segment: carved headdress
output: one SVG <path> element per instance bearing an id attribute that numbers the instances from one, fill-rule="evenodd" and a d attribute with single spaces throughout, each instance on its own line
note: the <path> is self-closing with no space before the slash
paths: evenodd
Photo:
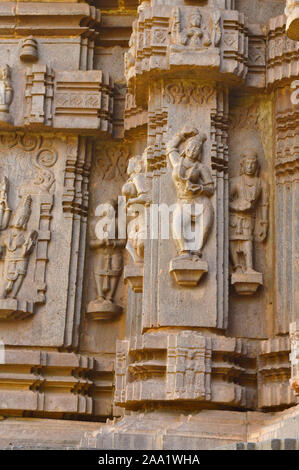
<path id="1" fill-rule="evenodd" d="M 10 225 L 12 227 L 23 228 L 25 229 L 30 217 L 31 213 L 32 199 L 30 195 L 27 195 L 22 197 L 15 211 L 12 219 Z"/>

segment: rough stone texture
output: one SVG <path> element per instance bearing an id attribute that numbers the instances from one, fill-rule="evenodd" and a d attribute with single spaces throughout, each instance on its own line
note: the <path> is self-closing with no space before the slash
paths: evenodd
<path id="1" fill-rule="evenodd" d="M 299 274 L 298 109 L 299 44 L 298 0 L 109 0 L 60 2 L 0 2 L 0 341 L 0 408 L 0 447 L 10 449 L 52 448 L 59 449 L 298 449 L 299 342 L 298 337 Z M 127 232 L 116 240 L 110 225 L 107 236 L 99 236 L 99 228 L 111 208 L 116 214 L 116 236 L 123 232 L 122 210 L 116 203 L 120 195 L 127 212 Z M 198 238 L 193 245 L 187 233 L 189 218 L 181 212 L 188 203 Z M 170 222 L 168 237 L 163 233 L 168 217 Z"/>

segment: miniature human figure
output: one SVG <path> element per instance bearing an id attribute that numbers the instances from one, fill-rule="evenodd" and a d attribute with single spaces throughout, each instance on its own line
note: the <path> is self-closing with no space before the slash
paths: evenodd
<path id="1" fill-rule="evenodd" d="M 173 36 L 176 36 L 179 41 L 182 45 L 187 46 L 194 48 L 209 47 L 212 43 L 209 35 L 202 26 L 202 16 L 199 9 L 197 8 L 193 10 L 188 19 L 188 26 L 181 31 L 180 30 L 180 26 L 181 22 L 180 17 L 180 13 L 179 9 L 175 9 L 174 14 L 173 32 Z"/>
<path id="2" fill-rule="evenodd" d="M 148 191 L 145 172 L 146 166 L 145 160 L 146 156 L 146 150 L 143 155 L 130 158 L 127 170 L 129 177 L 127 181 L 123 186 L 122 190 L 122 194 L 126 197 L 127 205 L 131 215 L 134 217 L 128 225 L 128 242 L 126 247 L 135 262 L 142 262 L 144 257 L 144 241 L 146 237 L 145 210 L 145 205 L 148 201 L 147 192 Z M 135 212 L 134 207 L 139 208 Z"/>
<path id="3" fill-rule="evenodd" d="M 90 241 L 90 248 L 98 251 L 100 255 L 98 264 L 95 264 L 94 272 L 97 294 L 97 299 L 91 303 L 103 304 L 107 302 L 114 305 L 114 297 L 123 267 L 123 259 L 122 250 L 126 244 L 126 240 L 118 239 L 118 201 L 113 199 L 106 203 L 107 205 L 107 210 L 102 214 L 107 217 L 109 208 L 114 213 L 110 215 L 115 217 L 115 234 L 112 235 L 107 232 L 107 236 L 100 239 L 95 239 Z"/>
<path id="4" fill-rule="evenodd" d="M 8 206 L 7 198 L 8 192 L 8 179 L 4 176 L 0 181 L 0 230 L 4 230 L 7 228 L 9 221 L 11 213 L 11 209 Z"/>
<path id="5" fill-rule="evenodd" d="M 9 107 L 12 101 L 13 95 L 13 89 L 11 85 L 10 74 L 10 70 L 8 65 L 4 65 L 0 67 L 0 121 L 8 122 L 10 118 L 9 117 Z"/>
<path id="6" fill-rule="evenodd" d="M 168 143 L 167 152 L 172 168 L 172 176 L 176 188 L 179 203 L 173 213 L 173 236 L 178 241 L 181 258 L 198 258 L 202 256 L 202 250 L 207 240 L 214 218 L 214 210 L 210 199 L 215 190 L 210 169 L 204 164 L 201 161 L 203 150 L 203 145 L 206 140 L 205 134 L 201 134 L 197 129 L 192 129 L 184 128 L 182 132 L 175 135 L 173 139 Z M 188 240 L 186 234 L 190 228 L 190 214 L 182 210 L 182 206 L 187 204 L 191 205 L 191 222 L 197 227 L 199 227 L 199 222 L 202 222 L 202 235 L 199 240 L 198 246 L 194 250 L 194 241 Z M 186 140 L 186 144 L 182 152 L 179 151 L 180 145 Z M 199 213 L 196 209 L 197 205 L 203 209 Z"/>
<path id="7" fill-rule="evenodd" d="M 254 233 L 256 232 L 257 240 L 262 242 L 266 239 L 268 228 L 268 214 L 269 198 L 267 184 L 258 176 L 259 166 L 257 152 L 248 150 L 243 156 L 240 171 L 240 176 L 233 178 L 230 183 L 230 255 L 234 271 L 241 273 L 256 273 L 253 267 L 253 247 Z M 256 213 L 259 205 L 261 209 L 261 220 L 256 221 Z"/>
<path id="8" fill-rule="evenodd" d="M 30 218 L 32 199 L 30 194 L 22 197 L 10 223 L 8 233 L 4 237 L 0 247 L 0 253 L 2 257 L 4 253 L 4 275 L 0 285 L 0 298 L 16 298 L 27 272 L 30 255 L 34 248 L 39 234 L 33 230 L 27 230 L 27 224 Z"/>

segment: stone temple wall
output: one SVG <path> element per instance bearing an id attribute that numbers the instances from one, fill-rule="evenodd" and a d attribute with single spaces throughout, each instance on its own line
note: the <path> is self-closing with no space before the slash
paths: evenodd
<path id="1" fill-rule="evenodd" d="M 298 0 L 115 0 L 8 2 L 0 0 L 0 447 L 132 449 L 191 449 L 252 447 L 259 448 L 298 448 L 299 426 L 299 8 Z"/>

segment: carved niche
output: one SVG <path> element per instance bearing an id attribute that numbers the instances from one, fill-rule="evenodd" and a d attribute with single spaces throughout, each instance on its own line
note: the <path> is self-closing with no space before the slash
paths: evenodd
<path id="1" fill-rule="evenodd" d="M 9 65 L 4 65 L 0 67 L 0 127 L 1 123 L 5 125 L 7 124 L 11 124 L 11 117 L 9 112 L 9 108 L 13 98 L 13 90 L 11 82 L 11 73 Z"/>
<path id="2" fill-rule="evenodd" d="M 184 128 L 180 133 L 176 134 L 167 146 L 167 153 L 172 169 L 172 177 L 177 193 L 177 203 L 173 213 L 173 237 L 178 245 L 179 256 L 171 261 L 170 270 L 174 275 L 177 283 L 182 286 L 189 287 L 197 286 L 203 274 L 208 272 L 208 264 L 202 258 L 202 251 L 208 238 L 214 219 L 214 210 L 210 198 L 214 195 L 215 188 L 210 168 L 202 162 L 203 146 L 207 136 L 201 133 L 198 129 Z M 184 142 L 183 150 L 179 149 Z"/>
<path id="3" fill-rule="evenodd" d="M 97 298 L 89 303 L 87 309 L 88 317 L 94 320 L 103 320 L 110 319 L 122 313 L 122 307 L 115 303 L 114 298 L 123 268 L 123 254 L 122 252 L 127 240 L 118 238 L 119 233 L 118 203 L 117 199 L 106 202 L 103 213 L 101 217 L 110 218 L 112 223 L 111 226 L 114 228 L 113 233 L 108 231 L 104 235 L 97 233 L 97 230 L 94 231 L 95 238 L 91 239 L 89 246 L 95 253 L 96 261 L 94 267 L 94 277 L 97 294 Z"/>
<path id="4" fill-rule="evenodd" d="M 44 140 L 39 136 L 16 134 L 1 134 L 0 139 L 0 319 L 22 319 L 33 314 L 35 305 L 45 303 L 46 299 L 46 268 L 48 260 L 48 247 L 51 237 L 50 226 L 55 178 L 52 169 L 57 160 L 57 154 L 51 141 Z"/>
<path id="5" fill-rule="evenodd" d="M 259 175 L 259 165 L 257 153 L 253 150 L 249 150 L 243 154 L 240 169 L 240 175 L 231 179 L 230 184 L 230 254 L 233 271 L 231 281 L 239 295 L 251 295 L 255 293 L 260 285 L 263 285 L 263 274 L 254 270 L 253 262 L 254 240 L 261 242 L 265 241 L 268 231 L 269 219 L 268 221 L 269 196 L 268 185 Z"/>
<path id="6" fill-rule="evenodd" d="M 148 194 L 149 188 L 146 175 L 147 167 L 147 148 L 142 155 L 135 156 L 130 159 L 128 164 L 127 173 L 129 177 L 122 188 L 122 194 L 126 197 L 127 214 L 130 218 L 128 223 L 127 232 L 127 243 L 126 248 L 130 255 L 133 263 L 125 267 L 125 278 L 129 283 L 134 292 L 142 292 L 143 288 L 144 252 L 144 245 L 146 237 L 146 206 L 149 202 L 149 198 Z"/>
<path id="7" fill-rule="evenodd" d="M 184 9 L 176 8 L 173 10 L 171 22 L 171 30 L 172 52 L 180 52 L 187 48 L 193 51 L 205 49 L 211 47 L 217 47 L 221 40 L 222 35 L 220 23 L 221 18 L 220 11 L 214 10 L 211 15 L 198 7 L 197 7 L 190 9 Z"/>

